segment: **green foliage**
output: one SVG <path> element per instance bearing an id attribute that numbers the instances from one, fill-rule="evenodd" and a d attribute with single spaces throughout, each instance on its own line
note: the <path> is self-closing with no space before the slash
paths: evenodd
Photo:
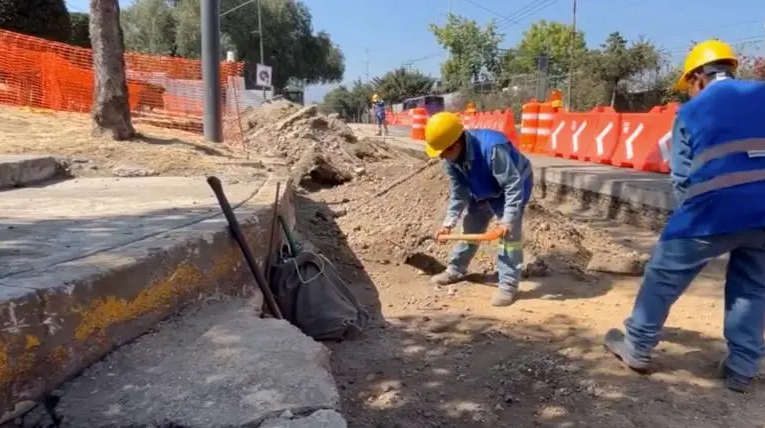
<path id="1" fill-rule="evenodd" d="M 64 0 L 0 0 L 0 28 L 7 30 L 61 42 L 66 42 L 70 40 L 71 28 L 70 18 Z"/>
<path id="2" fill-rule="evenodd" d="M 85 48 L 91 48 L 91 44 L 89 32 L 89 15 L 85 13 L 76 12 L 70 13 L 71 29 L 71 36 L 67 43 Z"/>
<path id="3" fill-rule="evenodd" d="M 345 86 L 341 86 L 328 92 L 325 96 L 320 108 L 324 113 L 337 113 L 344 119 L 348 121 L 360 121 L 367 111 L 369 107 L 373 89 L 371 85 L 362 83 L 360 79 L 354 82 L 350 90 Z"/>
<path id="4" fill-rule="evenodd" d="M 582 59 L 587 51 L 584 34 L 578 31 L 574 36 L 574 45 L 573 52 L 571 51 L 572 33 L 572 27 L 558 22 L 550 22 L 542 20 L 531 24 L 530 28 L 523 33 L 523 39 L 515 48 L 506 52 L 502 59 L 503 71 L 504 76 L 522 73 L 533 73 L 537 71 L 536 58 L 545 53 L 548 57 L 548 74 L 555 75 L 560 75 L 568 73 L 572 66 L 572 59 Z"/>
<path id="5" fill-rule="evenodd" d="M 643 40 L 639 40 L 628 45 L 627 41 L 618 31 L 610 34 L 599 50 L 591 51 L 587 58 L 586 67 L 591 74 L 603 83 L 605 88 L 603 103 L 613 105 L 619 85 L 624 80 L 646 71 L 659 69 L 660 61 L 660 56 L 654 45 Z"/>
<path id="6" fill-rule="evenodd" d="M 431 23 L 430 28 L 440 45 L 449 52 L 449 58 L 441 65 L 442 78 L 447 86 L 453 88 L 466 88 L 476 81 L 482 80 L 483 75 L 498 75 L 501 69 L 499 54 L 499 44 L 503 39 L 503 35 L 498 34 L 495 22 L 491 21 L 482 28 L 473 20 L 457 15 L 448 13 L 446 24 L 440 27 Z"/>
<path id="7" fill-rule="evenodd" d="M 132 4 L 123 10 L 121 14 L 121 21 L 126 49 L 130 51 L 156 55 L 169 56 L 175 53 L 175 37 L 176 24 L 172 6 L 164 0 L 134 0 Z"/>
<path id="8" fill-rule="evenodd" d="M 333 43 L 329 35 L 323 32 L 313 33 L 311 13 L 304 3 L 290 0 L 261 0 L 263 32 L 264 62 L 274 68 L 273 84 L 277 92 L 296 82 L 303 84 L 331 83 L 342 80 L 345 68 L 345 59 L 339 47 Z M 135 0 L 123 13 L 123 25 L 127 50 L 164 55 L 173 55 L 190 58 L 201 58 L 201 31 L 200 0 Z M 255 31 L 258 27 L 257 4 L 246 0 L 223 0 L 220 7 L 223 12 L 243 6 L 221 18 L 221 54 L 229 50 L 238 51 L 239 58 L 250 64 L 260 63 L 259 36 Z"/>
<path id="9" fill-rule="evenodd" d="M 385 100 L 390 104 L 399 103 L 408 98 L 428 95 L 431 91 L 434 80 L 430 77 L 423 74 L 418 71 L 409 71 L 404 68 L 398 68 L 383 75 L 383 76 L 374 78 L 372 82 L 375 91 Z"/>

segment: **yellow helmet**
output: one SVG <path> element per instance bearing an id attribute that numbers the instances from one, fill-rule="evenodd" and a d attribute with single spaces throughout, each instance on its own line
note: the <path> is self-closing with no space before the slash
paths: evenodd
<path id="1" fill-rule="evenodd" d="M 683 69 L 683 73 L 675 87 L 678 91 L 687 89 L 687 79 L 692 72 L 700 67 L 717 61 L 726 60 L 732 61 L 736 68 L 738 63 L 732 47 L 728 44 L 718 40 L 713 39 L 698 43 L 692 49 L 686 58 Z"/>
<path id="2" fill-rule="evenodd" d="M 379 100 L 379 98 L 378 94 L 373 94 L 372 99 L 373 102 L 375 102 Z"/>
<path id="3" fill-rule="evenodd" d="M 428 156 L 432 158 L 438 157 L 441 153 L 453 145 L 458 140 L 464 129 L 459 117 L 457 114 L 450 112 L 440 112 L 430 117 L 425 127 L 425 151 Z"/>

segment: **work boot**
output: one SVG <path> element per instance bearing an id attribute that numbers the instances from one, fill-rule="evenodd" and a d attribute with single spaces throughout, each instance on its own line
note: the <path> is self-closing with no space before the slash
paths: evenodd
<path id="1" fill-rule="evenodd" d="M 624 333 L 618 329 L 610 329 L 605 336 L 604 344 L 605 348 L 631 369 L 640 373 L 644 373 L 648 370 L 650 363 L 650 359 L 646 358 L 639 358 L 634 356 L 628 348 L 625 339 Z"/>
<path id="2" fill-rule="evenodd" d="M 727 366 L 727 356 L 718 363 L 717 371 L 720 378 L 725 380 L 725 384 L 726 388 L 732 391 L 742 393 L 747 393 L 752 382 L 753 378 L 747 377 L 739 374 L 735 372 Z"/>
<path id="3" fill-rule="evenodd" d="M 431 280 L 434 284 L 443 286 L 453 284 L 459 282 L 466 276 L 449 268 L 448 268 L 440 273 L 432 277 Z"/>
<path id="4" fill-rule="evenodd" d="M 518 292 L 516 288 L 499 288 L 495 293 L 491 300 L 492 306 L 499 307 L 504 307 L 512 305 L 515 301 L 517 297 Z"/>

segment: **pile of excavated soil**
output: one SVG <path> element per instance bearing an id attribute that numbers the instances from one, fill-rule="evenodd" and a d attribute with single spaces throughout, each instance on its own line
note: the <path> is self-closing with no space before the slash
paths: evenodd
<path id="1" fill-rule="evenodd" d="M 332 186 L 345 183 L 365 173 L 365 164 L 392 157 L 391 152 L 382 145 L 371 139 L 359 139 L 345 122 L 335 115 L 325 115 L 320 113 L 315 105 L 305 107 L 280 99 L 257 108 L 249 108 L 242 113 L 242 121 L 245 146 L 248 151 L 262 156 L 279 158 L 285 161 L 292 171 L 293 178 L 302 186 Z"/>
<path id="2" fill-rule="evenodd" d="M 386 264 L 409 264 L 427 273 L 433 273 L 442 270 L 452 246 L 436 243 L 432 235 L 442 223 L 448 198 L 448 180 L 439 164 L 377 168 L 353 184 L 333 189 L 342 199 L 323 212 L 317 212 L 313 221 L 324 241 L 338 239 L 327 235 L 331 229 L 325 225 L 325 221 L 337 221 L 349 245 L 361 259 Z M 645 264 L 646 257 L 612 241 L 606 234 L 586 225 L 573 223 L 561 213 L 549 209 L 533 200 L 526 209 L 523 225 L 526 276 L 543 276 L 553 271 L 563 273 L 583 273 L 590 270 L 629 274 L 641 274 Z M 494 272 L 496 251 L 492 243 L 484 243 L 470 267 L 472 272 L 487 274 Z"/>

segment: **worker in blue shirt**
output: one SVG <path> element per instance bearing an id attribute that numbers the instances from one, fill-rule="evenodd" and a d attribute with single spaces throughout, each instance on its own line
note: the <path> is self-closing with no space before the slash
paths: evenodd
<path id="1" fill-rule="evenodd" d="M 645 275 L 630 317 L 625 321 L 626 333 L 614 328 L 605 337 L 605 346 L 632 369 L 643 372 L 649 368 L 651 350 L 656 346 L 671 306 L 710 260 L 729 253 L 724 295 L 724 334 L 729 350 L 718 367 L 728 389 L 740 392 L 746 391 L 757 372 L 764 352 L 763 335 L 765 328 L 765 113 L 765 83 L 733 79 L 738 63 L 730 45 L 715 39 L 697 44 L 687 56 L 678 88 L 687 91 L 692 99 L 680 108 L 673 126 L 671 146 L 671 175 L 677 206 L 667 223 L 645 271 Z"/>
<path id="2" fill-rule="evenodd" d="M 373 94 L 372 99 L 373 110 L 376 122 L 378 126 L 378 131 L 376 135 L 383 135 L 388 136 L 388 130 L 386 122 L 385 102 L 380 98 L 378 94 Z"/>
<path id="3" fill-rule="evenodd" d="M 497 260 L 499 287 L 492 300 L 493 306 L 509 306 L 515 301 L 522 268 L 523 256 L 521 243 L 523 214 L 530 197 L 533 185 L 533 175 L 529 160 L 514 147 L 503 133 L 488 129 L 465 131 L 458 115 L 450 112 L 440 112 L 430 117 L 425 128 L 425 151 L 429 157 L 443 159 L 450 186 L 450 196 L 445 220 L 436 235 L 436 239 L 451 232 L 464 212 L 462 227 L 464 233 L 472 234 L 485 232 L 495 214 L 499 221 L 498 231 L 501 235 Z M 461 281 L 466 274 L 469 264 L 477 252 L 478 246 L 476 242 L 461 242 L 453 251 L 447 269 L 432 278 L 437 285 L 446 285 Z"/>

